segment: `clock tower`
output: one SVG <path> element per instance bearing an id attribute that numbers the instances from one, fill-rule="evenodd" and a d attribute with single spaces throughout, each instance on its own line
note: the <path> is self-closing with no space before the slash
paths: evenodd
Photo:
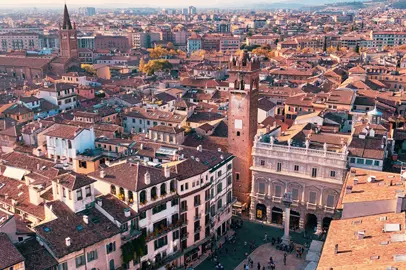
<path id="1" fill-rule="evenodd" d="M 258 58 L 253 55 L 249 55 L 247 51 L 243 51 L 239 57 L 234 56 L 230 58 L 229 65 L 229 97 L 228 120 L 228 151 L 235 156 L 233 167 L 233 193 L 240 202 L 248 203 L 250 198 L 251 186 L 251 173 L 250 168 L 252 164 L 252 158 L 251 154 L 254 138 L 257 132 L 258 97 L 260 62 Z"/>
<path id="2" fill-rule="evenodd" d="M 72 25 L 66 4 L 65 3 L 64 10 L 63 19 L 63 23 L 61 27 L 61 24 L 59 28 L 60 46 L 60 57 L 63 58 L 78 58 L 78 47 L 76 27 L 75 25 Z"/>

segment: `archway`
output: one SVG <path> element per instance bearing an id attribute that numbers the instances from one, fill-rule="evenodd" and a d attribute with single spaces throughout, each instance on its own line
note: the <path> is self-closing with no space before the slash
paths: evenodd
<path id="1" fill-rule="evenodd" d="M 261 220 L 266 220 L 267 216 L 266 215 L 266 206 L 263 204 L 257 204 L 256 207 L 256 219 Z"/>
<path id="2" fill-rule="evenodd" d="M 310 231 L 315 232 L 315 228 L 317 228 L 317 219 L 316 215 L 312 214 L 307 214 L 305 220 L 305 229 L 306 231 Z"/>
<path id="3" fill-rule="evenodd" d="M 323 217 L 322 224 L 322 229 L 327 231 L 329 227 L 332 220 L 332 218 L 330 217 L 325 217 L 324 219 Z"/>
<path id="4" fill-rule="evenodd" d="M 290 229 L 294 231 L 297 231 L 295 230 L 299 229 L 300 216 L 300 213 L 292 210 L 290 212 Z"/>
<path id="5" fill-rule="evenodd" d="M 272 217 L 271 222 L 273 223 L 282 225 L 283 221 L 283 210 L 279 208 L 275 207 L 273 207 L 272 210 Z"/>

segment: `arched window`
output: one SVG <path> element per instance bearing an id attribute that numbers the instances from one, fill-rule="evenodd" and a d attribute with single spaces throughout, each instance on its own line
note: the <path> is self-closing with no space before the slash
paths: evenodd
<path id="1" fill-rule="evenodd" d="M 125 193 L 123 188 L 121 186 L 120 189 L 119 197 L 121 200 L 125 200 Z"/>
<path id="2" fill-rule="evenodd" d="M 133 195 L 132 191 L 128 191 L 128 199 L 130 203 L 133 203 Z"/>
<path id="3" fill-rule="evenodd" d="M 243 90 L 245 89 L 245 84 L 244 80 L 241 80 L 241 85 L 240 89 Z"/>
<path id="4" fill-rule="evenodd" d="M 111 189 L 110 193 L 114 195 L 116 195 L 116 187 L 113 185 L 111 185 Z"/>
<path id="5" fill-rule="evenodd" d="M 173 179 L 170 183 L 170 192 L 175 192 L 175 182 Z"/>
<path id="6" fill-rule="evenodd" d="M 166 191 L 166 185 L 167 184 L 163 183 L 160 188 L 160 195 L 163 196 L 167 194 Z"/>
<path id="7" fill-rule="evenodd" d="M 143 204 L 147 202 L 146 195 L 146 191 L 144 190 L 140 192 L 140 203 L 141 203 Z"/>
<path id="8" fill-rule="evenodd" d="M 239 89 L 239 83 L 237 79 L 236 79 L 234 83 L 234 89 Z"/>
<path id="9" fill-rule="evenodd" d="M 237 136 L 240 136 L 240 131 L 237 131 Z"/>
<path id="10" fill-rule="evenodd" d="M 156 200 L 157 198 L 157 188 L 155 187 L 154 186 L 151 190 L 151 198 L 152 200 Z"/>

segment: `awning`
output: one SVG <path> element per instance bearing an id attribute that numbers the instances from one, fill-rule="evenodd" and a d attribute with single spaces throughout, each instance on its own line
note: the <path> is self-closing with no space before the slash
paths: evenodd
<path id="1" fill-rule="evenodd" d="M 4 170 L 3 176 L 4 176 L 17 180 L 22 180 L 26 172 L 25 170 L 11 167 L 6 167 L 5 172 Z"/>

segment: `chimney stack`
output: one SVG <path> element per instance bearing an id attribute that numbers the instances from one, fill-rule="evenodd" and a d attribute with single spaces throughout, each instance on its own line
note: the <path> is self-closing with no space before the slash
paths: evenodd
<path id="1" fill-rule="evenodd" d="M 168 166 L 164 166 L 164 175 L 167 179 L 168 178 L 170 177 L 170 167 Z"/>
<path id="2" fill-rule="evenodd" d="M 151 177 L 149 171 L 147 171 L 144 176 L 144 182 L 147 186 L 148 185 L 151 183 Z"/>
<path id="3" fill-rule="evenodd" d="M 65 239 L 65 243 L 67 247 L 71 246 L 71 239 L 72 238 L 68 237 L 66 238 Z"/>
<path id="4" fill-rule="evenodd" d="M 105 178 L 106 174 L 104 170 L 101 170 L 100 173 L 100 178 Z"/>
<path id="5" fill-rule="evenodd" d="M 334 254 L 338 254 L 338 244 L 336 244 L 335 247 Z"/>
<path id="6" fill-rule="evenodd" d="M 130 217 L 131 213 L 129 208 L 128 208 L 124 209 L 125 218 L 126 216 L 127 218 Z"/>
<path id="7" fill-rule="evenodd" d="M 83 215 L 83 221 L 86 225 L 87 224 L 89 223 L 89 217 L 87 215 Z"/>
<path id="8" fill-rule="evenodd" d="M 197 146 L 197 150 L 200 152 L 202 152 L 203 148 L 202 149 L 202 145 L 198 145 L 200 146 Z"/>

